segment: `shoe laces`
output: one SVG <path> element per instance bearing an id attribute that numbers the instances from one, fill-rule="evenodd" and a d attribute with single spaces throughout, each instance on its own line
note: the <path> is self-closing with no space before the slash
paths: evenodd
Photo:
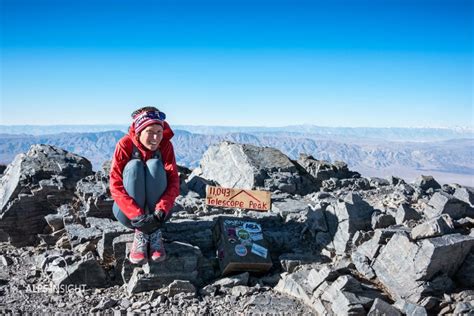
<path id="1" fill-rule="evenodd" d="M 135 236 L 135 242 L 136 248 L 141 248 L 145 247 L 149 240 L 149 236 L 148 236 L 142 232 L 136 231 Z"/>
<path id="2" fill-rule="evenodd" d="M 161 248 L 162 241 L 161 238 L 161 232 L 162 231 L 158 230 L 151 234 L 150 235 L 150 241 L 152 246 L 156 248 Z"/>

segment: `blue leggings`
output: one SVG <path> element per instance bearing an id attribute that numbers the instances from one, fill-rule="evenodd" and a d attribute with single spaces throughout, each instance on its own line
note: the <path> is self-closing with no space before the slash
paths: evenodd
<path id="1" fill-rule="evenodd" d="M 166 189 L 167 185 L 167 180 L 166 173 L 161 160 L 152 158 L 145 163 L 139 159 L 131 159 L 126 165 L 123 172 L 123 183 L 126 191 L 145 212 L 154 212 L 156 204 Z M 133 229 L 129 218 L 119 209 L 118 205 L 114 201 L 113 209 L 113 213 L 117 220 L 125 226 L 129 228 Z"/>

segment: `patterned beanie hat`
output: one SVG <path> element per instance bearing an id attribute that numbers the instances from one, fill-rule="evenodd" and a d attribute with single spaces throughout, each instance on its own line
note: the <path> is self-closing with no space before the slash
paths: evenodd
<path id="1" fill-rule="evenodd" d="M 133 118 L 133 126 L 137 134 L 139 133 L 148 126 L 150 125 L 157 124 L 163 127 L 163 122 L 166 117 L 165 113 L 158 111 L 147 111 L 141 113 Z"/>

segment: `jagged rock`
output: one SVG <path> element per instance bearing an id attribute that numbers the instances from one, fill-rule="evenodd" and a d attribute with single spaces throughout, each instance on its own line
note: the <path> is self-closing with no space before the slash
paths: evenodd
<path id="1" fill-rule="evenodd" d="M 471 207 L 474 207 L 474 188 L 462 187 L 460 188 L 456 188 L 454 193 L 454 197 L 466 203 Z"/>
<path id="2" fill-rule="evenodd" d="M 453 312 L 454 315 L 463 315 L 467 314 L 468 315 L 472 315 L 474 312 L 474 302 L 458 302 Z"/>
<path id="3" fill-rule="evenodd" d="M 237 297 L 245 296 L 253 293 L 254 291 L 255 293 L 255 289 L 251 287 L 240 285 L 238 286 L 236 286 L 230 289 L 230 295 Z"/>
<path id="4" fill-rule="evenodd" d="M 91 253 L 90 252 L 78 261 L 68 264 L 66 259 L 58 257 L 59 260 L 53 261 L 58 263 L 56 265 L 50 264 L 47 269 L 47 271 L 52 272 L 52 280 L 57 286 L 74 285 L 81 285 L 92 288 L 97 287 L 104 287 L 108 285 L 108 278 L 106 273 Z"/>
<path id="5" fill-rule="evenodd" d="M 358 272 L 368 279 L 372 279 L 376 277 L 374 271 L 370 265 L 370 262 L 368 257 L 359 252 L 353 252 L 351 256 L 351 258 Z"/>
<path id="6" fill-rule="evenodd" d="M 397 300 L 394 305 L 394 306 L 400 310 L 405 314 L 408 316 L 427 316 L 428 314 L 425 308 L 419 305 L 415 304 L 412 303 L 402 299 L 401 300 Z"/>
<path id="7" fill-rule="evenodd" d="M 127 245 L 131 245 L 134 238 L 134 233 L 130 234 L 126 234 L 118 236 L 113 239 L 112 244 L 113 252 L 115 260 L 115 267 L 114 269 L 115 273 L 115 277 L 114 282 L 120 284 L 128 282 L 133 272 L 133 268 L 130 264 L 124 265 L 126 258 L 126 254 L 128 253 L 127 249 Z"/>
<path id="8" fill-rule="evenodd" d="M 333 236 L 333 244 L 337 254 L 343 254 L 347 251 L 353 236 L 358 230 L 369 230 L 371 226 L 371 219 L 374 209 L 357 194 L 353 193 L 349 193 L 345 198 L 344 201 L 339 201 L 328 206 L 327 209 L 328 213 L 334 215 L 326 218 L 330 234 Z"/>
<path id="9" fill-rule="evenodd" d="M 279 315 L 284 313 L 290 315 L 309 315 L 313 312 L 307 308 L 302 312 L 300 305 L 301 303 L 283 295 L 275 295 L 275 293 L 263 293 L 258 295 L 252 295 L 239 311 L 243 314 L 254 315 Z M 232 315 L 232 312 L 228 313 Z"/>
<path id="10" fill-rule="evenodd" d="M 17 155 L 14 160 L 8 167 L 0 181 L 0 230 L 9 235 L 10 242 L 17 246 L 21 246 L 35 243 L 37 234 L 41 233 L 47 224 L 44 217 L 54 212 L 60 205 L 68 203 L 73 200 L 75 187 L 78 180 L 91 174 L 92 170 L 91 163 L 86 159 L 55 147 L 47 145 L 33 145 L 27 153 Z"/>
<path id="11" fill-rule="evenodd" d="M 431 176 L 426 176 L 422 175 L 416 179 L 414 184 L 419 187 L 420 187 L 421 190 L 426 191 L 431 188 L 432 189 L 440 189 L 441 187 L 439 183 Z"/>
<path id="12" fill-rule="evenodd" d="M 63 215 L 59 214 L 50 214 L 44 217 L 48 225 L 52 228 L 53 232 L 56 231 L 58 231 L 64 228 L 64 226 Z"/>
<path id="13" fill-rule="evenodd" d="M 222 278 L 206 286 L 200 290 L 200 294 L 205 296 L 208 295 L 212 295 L 218 291 L 222 292 L 227 293 L 234 287 L 239 286 L 246 286 L 249 281 L 249 272 L 245 272 L 240 274 L 228 277 Z"/>
<path id="14" fill-rule="evenodd" d="M 359 230 L 354 235 L 352 241 L 352 245 L 356 247 L 360 246 L 363 243 L 369 240 L 373 237 L 373 231 L 367 232 Z"/>
<path id="15" fill-rule="evenodd" d="M 383 315 L 388 316 L 397 316 L 402 315 L 398 309 L 386 302 L 378 298 L 376 298 L 368 314 L 366 315 L 371 316 L 381 316 Z"/>
<path id="16" fill-rule="evenodd" d="M 388 183 L 393 186 L 402 185 L 406 184 L 404 180 L 400 178 L 394 176 L 390 176 L 386 179 L 390 182 Z"/>
<path id="17" fill-rule="evenodd" d="M 421 215 L 407 204 L 406 203 L 402 203 L 398 208 L 395 216 L 396 224 L 400 225 L 407 221 L 412 220 L 417 220 L 421 219 Z"/>
<path id="18" fill-rule="evenodd" d="M 244 272 L 244 273 L 239 274 L 228 277 L 222 278 L 214 282 L 213 285 L 216 286 L 223 288 L 229 288 L 240 285 L 247 285 L 249 280 L 249 276 L 250 276 L 248 272 Z"/>
<path id="19" fill-rule="evenodd" d="M 373 279 L 375 275 L 374 271 L 371 266 L 374 259 L 377 257 L 382 246 L 386 244 L 389 239 L 399 230 L 397 229 L 376 229 L 371 239 L 361 244 L 351 255 L 352 260 L 357 270 L 368 279 Z"/>
<path id="20" fill-rule="evenodd" d="M 109 177 L 101 171 L 99 171 L 94 174 L 86 177 L 77 182 L 76 190 L 76 194 L 81 202 L 82 204 L 81 210 L 82 210 L 85 216 L 114 219 L 115 218 L 112 211 L 113 201 L 110 194 L 109 185 Z"/>
<path id="21" fill-rule="evenodd" d="M 118 300 L 111 298 L 104 297 L 95 307 L 90 310 L 90 313 L 96 313 L 94 312 L 104 311 L 113 307 L 117 305 L 118 301 Z"/>
<path id="22" fill-rule="evenodd" d="M 193 174 L 188 178 L 187 183 L 187 185 L 188 189 L 194 192 L 198 193 L 199 197 L 201 198 L 205 198 L 206 196 L 206 187 L 209 186 L 215 186 L 218 184 L 214 181 L 205 179 L 205 178 Z"/>
<path id="23" fill-rule="evenodd" d="M 428 207 L 423 211 L 430 217 L 434 217 L 438 216 L 442 214 L 449 214 L 452 219 L 459 219 L 465 216 L 467 209 L 467 205 L 463 202 L 446 193 L 442 192 L 436 192 L 431 198 L 428 204 L 432 207 Z"/>
<path id="24" fill-rule="evenodd" d="M 88 217 L 86 222 L 90 227 L 98 229 L 102 231 L 102 237 L 97 244 L 97 251 L 101 259 L 105 262 L 109 262 L 113 260 L 113 240 L 117 237 L 132 232 L 131 230 L 123 225 L 117 221 L 111 220 L 107 218 L 100 218 Z"/>
<path id="25" fill-rule="evenodd" d="M 425 222 L 414 227 L 411 232 L 411 238 L 415 240 L 432 237 L 440 236 L 454 232 L 454 226 L 452 220 L 448 214 L 444 214 L 432 219 Z"/>
<path id="26" fill-rule="evenodd" d="M 324 292 L 321 297 L 321 299 L 331 303 L 331 308 L 335 315 L 366 315 L 366 312 L 376 298 L 383 298 L 380 292 L 377 291 L 362 284 L 350 275 L 343 275 L 334 281 Z"/>
<path id="27" fill-rule="evenodd" d="M 390 181 L 386 179 L 375 177 L 371 177 L 370 180 L 370 186 L 376 188 L 382 187 L 384 186 L 388 186 L 390 185 Z"/>
<path id="28" fill-rule="evenodd" d="M 283 270 L 286 272 L 293 272 L 297 267 L 302 265 L 305 264 L 310 264 L 310 263 L 322 261 L 320 256 L 314 254 L 302 253 L 286 253 L 279 256 L 279 260 Z"/>
<path id="29" fill-rule="evenodd" d="M 339 273 L 334 269 L 327 265 L 323 265 L 319 270 L 313 269 L 310 270 L 308 276 L 308 287 L 311 294 L 317 288 L 324 282 L 327 281 L 331 282 L 335 280 L 336 280 L 339 275 Z"/>
<path id="30" fill-rule="evenodd" d="M 178 165 L 177 164 L 179 178 L 180 180 L 180 195 L 186 195 L 189 191 L 189 189 L 186 181 L 188 178 L 192 171 L 188 168 L 184 166 Z"/>
<path id="31" fill-rule="evenodd" d="M 361 177 L 359 173 L 350 171 L 346 163 L 337 161 L 333 164 L 326 161 L 320 160 L 315 159 L 312 155 L 301 154 L 297 162 L 311 175 L 315 178 L 316 182 L 320 185 L 324 180 L 328 180 L 332 178 L 343 179 L 352 178 L 356 178 Z"/>
<path id="32" fill-rule="evenodd" d="M 318 232 L 328 232 L 328 227 L 326 221 L 326 213 L 325 209 L 319 208 L 314 209 L 312 208 L 305 212 L 301 213 L 298 221 L 304 223 L 304 226 L 301 234 L 308 232 L 310 233 L 312 237 L 315 237 Z M 288 221 L 288 216 L 287 219 Z"/>
<path id="33" fill-rule="evenodd" d="M 439 298 L 433 296 L 429 296 L 424 298 L 420 301 L 419 305 L 423 307 L 428 311 L 431 311 L 439 306 L 440 300 Z"/>
<path id="34" fill-rule="evenodd" d="M 276 149 L 267 147 L 258 147 L 246 144 L 244 145 L 224 141 L 217 145 L 210 146 L 203 156 L 200 163 L 200 167 L 202 174 L 197 175 L 209 180 L 216 181 L 220 186 L 234 188 L 251 189 L 259 187 L 272 191 L 278 190 L 292 194 L 297 194 L 304 195 L 319 189 L 310 175 L 306 173 L 302 167 L 294 163 L 285 155 Z"/>
<path id="35" fill-rule="evenodd" d="M 2 176 L 5 171 L 7 167 L 6 165 L 0 164 L 0 176 Z"/>
<path id="36" fill-rule="evenodd" d="M 403 234 L 395 234 L 381 251 L 372 266 L 378 278 L 386 287 L 394 297 L 399 298 L 406 299 L 413 303 L 417 303 L 420 298 L 433 291 L 428 282 L 438 275 L 443 273 L 449 276 L 453 276 L 463 262 L 470 250 L 474 245 L 474 237 L 455 234 L 421 240 L 417 243 L 411 242 L 407 236 Z"/>
<path id="37" fill-rule="evenodd" d="M 101 238 L 102 234 L 101 230 L 95 227 L 86 227 L 80 224 L 67 224 L 65 227 L 69 241 L 72 246 L 76 246 L 87 241 L 97 241 Z"/>
<path id="38" fill-rule="evenodd" d="M 163 236 L 168 242 L 178 241 L 190 244 L 199 248 L 205 255 L 210 256 L 211 254 L 215 254 L 215 249 L 213 241 L 213 234 L 212 230 L 215 224 L 215 217 L 200 217 L 199 220 L 192 220 L 184 219 L 174 220 L 166 223 L 162 229 Z"/>
<path id="39" fill-rule="evenodd" d="M 281 276 L 281 278 L 274 290 L 292 296 L 302 301 L 309 306 L 313 305 L 312 304 L 312 298 L 311 300 L 312 289 L 307 281 L 308 279 L 309 271 L 305 270 L 301 270 L 294 273 L 289 274 L 285 272 Z"/>
<path id="40" fill-rule="evenodd" d="M 175 202 L 172 212 L 173 214 L 178 213 L 185 212 L 185 213 L 194 215 L 196 218 L 199 213 L 203 213 L 206 209 L 206 205 L 204 204 L 204 200 L 200 199 L 198 194 L 193 191 L 189 191 L 186 195 L 182 195 L 178 196 Z"/>
<path id="41" fill-rule="evenodd" d="M 384 214 L 382 213 L 378 214 L 374 213 L 372 216 L 371 220 L 373 229 L 381 228 L 385 228 L 395 224 L 396 223 L 395 219 L 392 215 L 388 214 Z"/>
<path id="42" fill-rule="evenodd" d="M 139 267 L 135 267 L 132 275 L 127 285 L 127 289 L 128 293 L 135 293 L 147 291 L 169 285 L 175 280 L 187 280 L 194 284 L 199 284 L 199 267 L 200 261 L 203 257 L 201 252 L 198 248 L 188 244 L 177 242 L 165 243 L 165 248 L 167 253 L 167 257 L 165 261 L 158 263 L 149 263 L 150 272 L 146 273 Z"/>
<path id="43" fill-rule="evenodd" d="M 459 284 L 467 288 L 474 288 L 474 248 L 466 257 L 463 264 L 462 264 L 460 268 L 456 274 L 456 279 Z"/>
<path id="44" fill-rule="evenodd" d="M 196 288 L 195 287 L 192 283 L 187 280 L 176 280 L 174 281 L 168 285 L 168 297 L 172 297 L 176 295 L 182 293 L 186 293 L 190 294 L 194 296 L 196 292 Z"/>
<path id="45" fill-rule="evenodd" d="M 297 213 L 306 212 L 311 209 L 308 203 L 305 203 L 304 201 L 293 199 L 286 199 L 280 202 L 273 202 L 271 207 L 271 211 L 279 214 L 284 218 L 289 214 L 293 213 Z"/>

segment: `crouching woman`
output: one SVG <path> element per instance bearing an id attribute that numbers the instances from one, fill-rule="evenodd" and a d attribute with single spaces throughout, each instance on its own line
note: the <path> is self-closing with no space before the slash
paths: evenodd
<path id="1" fill-rule="evenodd" d="M 110 177 L 110 191 L 114 201 L 113 213 L 119 222 L 135 231 L 133 243 L 129 258 L 133 264 L 144 264 L 149 258 L 153 261 L 158 262 L 165 259 L 166 254 L 162 238 L 161 228 L 169 217 L 176 198 L 179 194 L 179 179 L 173 146 L 170 140 L 174 134 L 165 119 L 165 114 L 154 107 L 143 107 L 131 113 L 133 121 L 126 136 L 120 139 L 116 146 L 111 166 Z"/>

